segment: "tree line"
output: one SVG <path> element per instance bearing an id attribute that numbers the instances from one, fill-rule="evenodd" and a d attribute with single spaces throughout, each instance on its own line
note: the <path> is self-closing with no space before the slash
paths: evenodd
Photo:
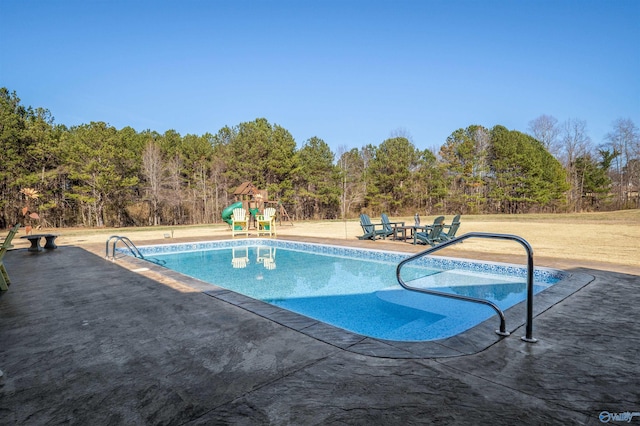
<path id="1" fill-rule="evenodd" d="M 219 223 L 222 210 L 234 201 L 233 191 L 243 182 L 250 181 L 258 188 L 267 190 L 271 200 L 279 200 L 294 219 L 332 219 L 357 217 L 360 213 L 402 215 L 423 214 L 556 212 L 639 208 L 637 191 L 640 184 L 640 137 L 632 120 L 617 120 L 604 143 L 594 147 L 586 133 L 586 124 L 578 119 L 559 124 L 555 118 L 544 115 L 531 122 L 528 134 L 498 125 L 490 129 L 475 124 L 454 131 L 438 150 L 419 150 L 407 135 L 395 134 L 379 144 L 350 149 L 340 148 L 335 154 L 320 137 L 312 137 L 299 147 L 288 130 L 263 118 L 220 129 L 214 134 L 182 135 L 172 130 L 161 133 L 149 130 L 139 132 L 128 126 L 119 130 L 101 121 L 69 127 L 55 123 L 50 110 L 23 106 L 15 93 L 0 87 L 0 227 L 17 222 L 56 227 L 79 226 L 129 226 Z"/>

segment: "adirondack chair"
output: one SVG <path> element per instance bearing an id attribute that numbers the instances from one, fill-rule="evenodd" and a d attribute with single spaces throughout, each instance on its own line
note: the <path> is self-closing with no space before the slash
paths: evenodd
<path id="1" fill-rule="evenodd" d="M 396 231 L 396 227 L 402 227 L 406 224 L 403 222 L 390 222 L 389 218 L 388 218 L 387 214 L 383 213 L 381 215 L 381 219 L 383 227 L 383 230 L 389 233 L 385 236 L 394 235 L 395 235 Z"/>
<path id="2" fill-rule="evenodd" d="M 432 225 L 428 226 L 424 232 L 415 232 L 415 238 L 425 244 L 429 244 L 433 246 L 440 242 L 439 238 L 443 228 L 444 216 L 438 216 L 434 221 Z"/>
<path id="3" fill-rule="evenodd" d="M 450 240 L 454 238 L 460 226 L 460 219 L 461 215 L 459 214 L 453 218 L 451 225 L 443 225 L 443 229 L 440 235 L 439 240 L 443 242 Z"/>
<path id="4" fill-rule="evenodd" d="M 8 274 L 4 265 L 3 260 L 5 254 L 9 248 L 13 247 L 11 243 L 12 239 L 19 230 L 20 224 L 16 224 L 9 232 L 5 238 L 0 246 L 0 291 L 7 291 L 10 284 L 10 280 Z"/>
<path id="5" fill-rule="evenodd" d="M 270 208 L 265 208 L 262 217 L 259 217 L 257 222 L 258 226 L 258 235 L 263 234 L 276 235 L 275 220 L 276 209 L 272 207 L 268 207 Z"/>
<path id="6" fill-rule="evenodd" d="M 248 235 L 249 218 L 247 217 L 247 213 L 245 209 L 241 208 L 237 208 L 233 210 L 233 214 L 231 218 L 232 222 L 231 224 L 232 230 L 232 238 L 237 234 L 244 234 Z"/>
<path id="7" fill-rule="evenodd" d="M 370 217 L 366 214 L 361 214 L 360 219 L 360 223 L 365 234 L 357 238 L 362 240 L 369 239 L 374 240 L 380 237 L 385 238 L 393 233 L 393 229 L 391 232 L 385 231 L 383 227 L 384 225 L 380 223 L 372 224 Z"/>

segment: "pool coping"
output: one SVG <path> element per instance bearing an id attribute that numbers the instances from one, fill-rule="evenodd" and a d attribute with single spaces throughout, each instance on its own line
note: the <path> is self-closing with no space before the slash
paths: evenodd
<path id="1" fill-rule="evenodd" d="M 518 338 L 522 334 L 526 319 L 526 301 L 521 302 L 504 311 L 507 330 L 511 335 L 506 337 L 500 336 L 495 332 L 499 327 L 499 319 L 495 315 L 470 329 L 451 337 L 429 341 L 410 342 L 406 341 L 393 341 L 363 336 L 241 294 L 225 288 L 191 277 L 149 261 L 130 256 L 117 257 L 130 264 L 134 272 L 151 271 L 175 280 L 220 301 L 225 302 L 315 339 L 352 353 L 381 358 L 407 359 L 444 358 L 475 354 L 484 350 L 506 338 Z M 535 318 L 594 280 L 594 276 L 583 273 L 568 272 L 550 268 L 536 267 L 537 269 L 561 272 L 565 276 L 561 281 L 541 291 L 534 296 L 534 331 L 533 336 L 535 339 Z M 217 240 L 212 243 L 231 242 L 231 248 L 235 241 L 245 245 L 249 240 Z M 400 254 L 413 254 L 399 251 L 367 250 Z M 260 242 L 271 241 L 287 242 L 287 240 L 271 240 L 255 239 Z M 482 263 L 493 263 L 503 265 L 510 265 L 505 263 L 482 261 Z M 327 244 L 304 243 L 314 245 L 325 245 Z M 533 344 L 522 341 L 523 345 Z M 466 262 L 470 259 L 459 259 Z"/>

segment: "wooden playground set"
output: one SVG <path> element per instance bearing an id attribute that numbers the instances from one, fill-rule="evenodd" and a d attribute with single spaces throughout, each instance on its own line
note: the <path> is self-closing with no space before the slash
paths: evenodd
<path id="1" fill-rule="evenodd" d="M 236 201 L 227 207 L 222 212 L 222 219 L 226 222 L 231 225 L 232 223 L 233 210 L 237 208 L 242 208 L 249 212 L 251 216 L 250 222 L 256 228 L 256 218 L 263 212 L 265 208 L 271 207 L 275 208 L 276 214 L 276 220 L 281 226 L 283 222 L 289 222 L 292 226 L 293 223 L 284 206 L 279 200 L 269 200 L 268 193 L 266 190 L 260 190 L 250 182 L 244 182 L 233 193 Z"/>

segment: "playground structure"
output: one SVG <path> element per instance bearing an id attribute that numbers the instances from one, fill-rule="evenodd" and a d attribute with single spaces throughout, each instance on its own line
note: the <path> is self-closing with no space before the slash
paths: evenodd
<path id="1" fill-rule="evenodd" d="M 264 212 L 264 208 L 273 207 L 276 209 L 276 220 L 281 226 L 283 222 L 288 222 L 292 225 L 294 224 L 280 201 L 272 201 L 268 199 L 268 192 L 265 190 L 260 190 L 250 182 L 244 182 L 235 190 L 233 194 L 236 200 L 234 203 L 222 210 L 222 219 L 231 226 L 232 220 L 233 210 L 237 208 L 243 208 L 251 215 L 249 220 L 250 228 L 257 229 L 257 216 Z"/>

